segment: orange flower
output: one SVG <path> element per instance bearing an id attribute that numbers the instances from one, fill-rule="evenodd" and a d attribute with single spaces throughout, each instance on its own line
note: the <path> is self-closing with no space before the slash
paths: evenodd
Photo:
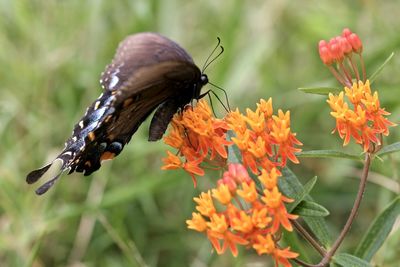
<path id="1" fill-rule="evenodd" d="M 218 182 L 218 187 L 206 193 L 201 193 L 200 197 L 193 199 L 198 204 L 196 208 L 199 213 L 192 213 L 192 220 L 187 220 L 188 228 L 205 233 L 218 254 L 223 254 L 228 248 L 235 257 L 238 254 L 237 245 L 246 245 L 255 249 L 260 254 L 267 253 L 273 256 L 277 262 L 283 263 L 298 254 L 289 251 L 286 255 L 284 250 L 277 249 L 277 240 L 279 240 L 279 235 L 278 231 L 282 225 L 287 231 L 293 231 L 289 221 L 298 217 L 288 213 L 283 203 L 293 201 L 281 194 L 276 186 L 272 190 L 264 189 L 264 196 L 258 195 L 254 181 L 250 179 L 248 173 L 242 165 L 238 164 L 229 164 L 229 169 Z M 221 204 L 216 208 L 213 203 L 212 198 L 218 200 Z M 277 178 L 278 174 L 278 170 L 274 169 L 270 175 Z M 271 236 L 267 244 L 264 235 Z M 227 185 L 234 184 L 231 188 Z M 265 173 L 264 169 L 261 173 Z"/>
<path id="2" fill-rule="evenodd" d="M 262 171 L 260 176 L 258 176 L 258 178 L 265 188 L 271 190 L 275 187 L 277 186 L 278 177 L 282 175 L 281 174 L 278 169 L 274 168 L 271 168 L 273 169 L 269 172 L 267 172 L 264 168 Z"/>
<path id="3" fill-rule="evenodd" d="M 210 218 L 210 222 L 208 222 L 206 223 L 208 227 L 209 227 L 211 231 L 216 233 L 223 234 L 228 230 L 228 225 L 224 214 L 218 214 L 214 213 Z"/>
<path id="4" fill-rule="evenodd" d="M 250 169 L 253 173 L 258 175 L 261 169 L 270 170 L 276 166 L 285 167 L 287 159 L 295 163 L 299 163 L 294 153 L 301 151 L 297 146 L 302 145 L 290 128 L 290 113 L 279 110 L 277 116 L 273 115 L 272 98 L 267 101 L 261 99 L 255 111 L 247 108 L 246 115 L 241 114 L 238 109 L 228 113 L 223 120 L 214 118 L 210 108 L 204 100 L 200 100 L 195 107 L 186 107 L 183 112 L 175 115 L 172 121 L 172 128 L 169 134 L 164 138 L 164 142 L 178 150 L 178 154 L 184 157 L 183 163 L 178 161 L 176 157 L 169 156 L 164 161 L 163 169 L 172 169 L 183 168 L 190 174 L 196 186 L 196 176 L 204 176 L 204 170 L 199 166 L 205 161 L 217 167 L 226 164 L 222 159 L 228 159 L 228 146 L 235 145 L 240 151 L 241 160 L 244 166 Z M 231 192 L 235 191 L 236 182 L 224 179 L 223 183 L 227 184 Z M 227 140 L 226 133 L 229 129 L 233 132 L 232 141 Z"/>
<path id="5" fill-rule="evenodd" d="M 190 220 L 186 220 L 186 222 L 188 226 L 189 229 L 192 229 L 201 232 L 205 231 L 207 228 L 206 222 L 204 218 L 198 213 L 193 212 L 192 215 L 192 219 Z"/>
<path id="6" fill-rule="evenodd" d="M 264 114 L 265 120 L 267 120 L 271 118 L 273 113 L 272 100 L 272 98 L 269 98 L 266 102 L 264 99 L 260 99 L 260 103 L 257 103 L 257 110 L 262 113 Z"/>
<path id="7" fill-rule="evenodd" d="M 218 185 L 217 189 L 212 189 L 212 196 L 216 199 L 222 204 L 227 205 L 231 200 L 231 195 L 228 186 L 222 183 L 223 184 Z"/>
<path id="8" fill-rule="evenodd" d="M 389 135 L 389 127 L 397 125 L 383 117 L 391 114 L 381 108 L 377 92 L 372 92 L 369 81 L 366 77 L 366 72 L 364 62 L 361 55 L 363 48 L 362 42 L 358 36 L 347 28 L 343 30 L 342 35 L 331 39 L 329 42 L 324 41 L 320 41 L 319 46 L 319 51 L 321 59 L 328 67 L 337 80 L 344 86 L 344 91 L 337 96 L 330 94 L 327 101 L 332 110 L 331 114 L 336 120 L 336 126 L 333 132 L 337 131 L 340 137 L 344 140 L 343 145 L 347 145 L 352 138 L 363 147 L 364 152 L 369 151 L 378 152 L 375 150 L 380 148 L 382 135 Z M 362 78 L 359 72 L 359 68 L 353 59 L 353 54 L 358 54 L 362 72 Z M 344 100 L 344 92 L 348 102 L 352 104 L 351 108 Z"/>
<path id="9" fill-rule="evenodd" d="M 244 211 L 240 211 L 239 216 L 233 218 L 231 224 L 232 228 L 237 231 L 244 233 L 248 233 L 252 231 L 253 229 L 253 223 L 251 217 L 247 215 Z"/>
<path id="10" fill-rule="evenodd" d="M 290 129 L 290 112 L 283 113 L 283 110 L 278 110 L 278 116 L 272 115 L 272 100 L 270 99 L 267 101 L 261 99 L 257 106 L 256 112 L 249 109 L 246 110 L 247 116 L 241 115 L 238 110 L 229 113 L 226 120 L 236 136 L 231 138 L 234 143 L 240 150 L 243 164 L 251 170 L 255 174 L 259 174 L 259 168 L 264 168 L 269 170 L 276 166 L 285 166 L 288 159 L 295 163 L 299 163 L 295 153 L 302 150 L 295 147 L 303 144 L 296 138 L 296 134 L 292 133 Z M 245 128 L 246 124 L 244 122 L 248 124 L 250 128 Z M 277 153 L 273 148 L 275 145 L 277 149 Z M 238 128 L 236 125 L 240 125 Z"/>
<path id="11" fill-rule="evenodd" d="M 247 108 L 246 111 L 247 115 L 245 118 L 246 121 L 250 126 L 253 131 L 258 134 L 264 131 L 265 129 L 265 119 L 264 114 L 259 111 L 258 108 L 254 113 L 251 109 Z"/>
<path id="12" fill-rule="evenodd" d="M 254 182 L 250 182 L 250 183 L 243 182 L 241 185 L 242 189 L 238 189 L 237 192 L 238 195 L 243 198 L 246 202 L 251 203 L 252 203 L 257 200 L 257 195 L 256 186 Z"/>
<path id="13" fill-rule="evenodd" d="M 331 114 L 336 120 L 336 126 L 335 131 L 338 131 L 340 137 L 344 139 L 344 145 L 348 145 L 352 136 L 358 145 L 359 144 L 363 146 L 364 152 L 371 148 L 371 143 L 378 145 L 380 145 L 380 134 L 388 135 L 389 131 L 388 127 L 396 125 L 383 117 L 390 114 L 380 107 L 377 91 L 371 94 L 371 91 L 369 81 L 367 80 L 365 84 L 361 81 L 353 84 L 352 88 L 345 87 L 346 96 L 353 105 L 354 109 L 351 109 L 345 101 L 344 103 L 344 92 L 341 92 L 337 97 L 329 93 L 329 98 L 327 101 L 333 111 Z"/>
<path id="14" fill-rule="evenodd" d="M 279 165 L 286 166 L 286 160 L 289 159 L 294 163 L 300 163 L 295 155 L 296 152 L 300 152 L 302 150 L 294 147 L 297 145 L 303 145 L 295 136 L 297 135 L 290 131 L 290 110 L 285 113 L 282 110 L 278 110 L 278 116 L 272 116 L 274 123 L 272 126 L 272 130 L 271 135 L 274 141 L 279 147 L 277 154 L 281 157 L 281 164 Z"/>
<path id="15" fill-rule="evenodd" d="M 253 210 L 252 219 L 253 225 L 258 228 L 263 229 L 264 229 L 269 225 L 272 220 L 272 218 L 270 217 L 268 217 L 268 211 L 266 207 L 262 207 L 262 208 Z"/>
<path id="16" fill-rule="evenodd" d="M 296 215 L 288 214 L 285 205 L 284 207 L 284 202 L 288 203 L 293 202 L 293 200 L 285 197 L 279 192 L 278 187 L 274 187 L 271 191 L 267 189 L 264 192 L 264 197 L 261 198 L 264 203 L 266 204 L 271 215 L 273 215 L 273 218 L 271 230 L 272 233 L 276 233 L 281 225 L 288 231 L 292 231 L 292 227 L 289 219 L 295 219 L 299 216 Z"/>
<path id="17" fill-rule="evenodd" d="M 194 201 L 199 205 L 195 208 L 204 216 L 211 217 L 216 211 L 212 200 L 210 191 L 206 192 L 208 193 L 201 193 L 201 194 L 198 198 L 194 198 Z"/>
<path id="18" fill-rule="evenodd" d="M 164 142 L 174 148 L 178 149 L 178 154 L 185 158 L 184 164 L 178 162 L 176 157 L 171 156 L 169 151 L 168 158 L 164 160 L 164 165 L 161 169 L 172 169 L 183 168 L 190 174 L 196 187 L 196 176 L 204 176 L 204 170 L 199 166 L 208 156 L 211 161 L 215 160 L 216 164 L 222 158 L 227 159 L 227 148 L 232 142 L 226 140 L 226 132 L 229 128 L 227 123 L 222 120 L 214 118 L 210 108 L 204 100 L 200 100 L 195 107 L 188 106 L 180 113 L 175 114 L 171 123 L 171 129 L 168 135 L 164 137 Z"/>
<path id="19" fill-rule="evenodd" d="M 292 252 L 291 252 L 289 247 L 282 250 L 277 248 L 275 245 L 275 241 L 273 240 L 272 236 L 268 234 L 265 237 L 261 235 L 259 235 L 258 234 L 256 243 L 253 244 L 253 248 L 256 250 L 259 255 L 265 254 L 269 254 L 272 255 L 276 263 L 275 266 L 277 266 L 281 264 L 286 267 L 292 266 L 289 261 L 288 259 L 292 259 L 298 257 L 298 253 Z"/>
<path id="20" fill-rule="evenodd" d="M 177 169 L 182 168 L 183 164 L 181 161 L 181 159 L 177 156 L 173 154 L 169 151 L 167 151 L 168 157 L 163 159 L 164 165 L 163 167 L 162 165 L 162 169 L 165 170 Z"/>

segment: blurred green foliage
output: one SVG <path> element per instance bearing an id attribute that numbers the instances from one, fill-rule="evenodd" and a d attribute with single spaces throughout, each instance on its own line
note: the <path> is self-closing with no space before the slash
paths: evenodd
<path id="1" fill-rule="evenodd" d="M 216 257 L 204 236 L 186 229 L 185 221 L 194 209 L 192 197 L 210 186 L 217 177 L 199 178 L 199 188 L 193 190 L 190 177 L 182 172 L 169 172 L 159 170 L 166 146 L 162 142 L 147 144 L 148 122 L 144 123 L 120 156 L 89 177 L 78 174 L 63 177 L 46 195 L 39 197 L 34 194 L 34 187 L 25 185 L 26 173 L 52 159 L 61 149 L 72 128 L 90 103 L 100 94 L 99 75 L 110 61 L 119 42 L 128 34 L 143 31 L 159 32 L 182 44 L 200 66 L 215 44 L 218 35 L 222 40 L 226 52 L 207 71 L 210 80 L 229 91 L 231 106 L 242 108 L 254 107 L 259 98 L 273 98 L 275 108 L 291 109 L 293 130 L 304 144 L 304 150 L 321 149 L 342 149 L 341 141 L 330 133 L 334 126 L 324 97 L 302 93 L 296 88 L 316 86 L 339 86 L 320 61 L 316 50 L 318 41 L 340 34 L 343 27 L 349 27 L 360 36 L 364 44 L 364 55 L 369 75 L 394 51 L 395 57 L 374 83 L 374 88 L 379 90 L 382 106 L 392 113 L 391 120 L 398 123 L 400 114 L 399 85 L 400 10 L 398 1 L 280 1 L 229 1 L 137 0 L 133 1 L 69 0 L 0 0 L 0 266 L 272 266 L 270 260 L 247 250 L 234 259 L 229 253 Z M 351 207 L 357 189 L 359 164 L 349 160 L 318 160 L 305 158 L 293 170 L 305 180 L 316 175 L 320 178 L 311 195 L 330 210 L 329 222 L 333 235 L 339 231 Z M 398 154 L 374 163 L 372 177 L 357 219 L 341 250 L 352 252 L 374 217 L 392 198 L 395 190 L 386 180 L 398 176 Z M 394 266 L 399 260 L 400 234 L 397 229 L 372 261 L 381 266 Z M 396 127 L 387 141 L 391 143 L 399 140 L 400 131 Z M 349 146 L 344 151 L 359 154 L 360 148 Z M 315 254 L 309 252 L 309 257 L 316 262 Z"/>

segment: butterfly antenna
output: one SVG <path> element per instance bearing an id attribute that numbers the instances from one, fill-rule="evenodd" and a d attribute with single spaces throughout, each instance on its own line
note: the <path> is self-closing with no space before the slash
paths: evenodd
<path id="1" fill-rule="evenodd" d="M 218 117 L 217 116 L 215 112 L 212 100 L 210 93 L 212 91 L 208 90 L 210 91 L 206 91 L 208 92 L 206 93 L 209 99 L 211 108 L 212 110 L 212 114 L 213 112 L 214 117 Z"/>
<path id="2" fill-rule="evenodd" d="M 217 89 L 221 90 L 224 94 L 227 106 L 227 108 L 224 104 L 216 94 L 216 93 L 211 90 L 211 91 L 214 95 L 224 107 L 227 112 L 229 112 L 231 110 L 229 102 L 228 96 L 225 90 L 222 88 L 210 82 L 208 83 L 213 86 Z"/>
<path id="3" fill-rule="evenodd" d="M 213 63 L 224 51 L 224 50 L 223 46 L 219 46 L 221 50 L 220 51 L 217 55 L 204 66 L 202 72 L 203 72 L 207 69 L 209 65 Z"/>
<path id="4" fill-rule="evenodd" d="M 219 37 L 217 37 L 217 44 L 210 54 L 209 55 L 204 63 L 203 67 L 202 68 L 202 72 L 201 70 L 202 74 L 208 65 L 208 62 L 209 60 L 216 50 L 220 45 L 221 41 Z"/>

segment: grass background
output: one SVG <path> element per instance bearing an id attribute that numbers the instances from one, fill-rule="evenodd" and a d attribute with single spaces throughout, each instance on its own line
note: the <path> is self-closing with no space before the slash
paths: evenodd
<path id="1" fill-rule="evenodd" d="M 34 187 L 26 185 L 24 180 L 27 173 L 49 161 L 60 151 L 73 126 L 82 115 L 89 104 L 100 94 L 99 75 L 110 61 L 119 42 L 128 34 L 143 31 L 156 31 L 168 36 L 186 48 L 200 66 L 214 46 L 218 35 L 222 40 L 226 53 L 206 71 L 210 80 L 228 91 L 232 107 L 252 108 L 260 98 L 273 98 L 275 108 L 291 109 L 292 128 L 304 144 L 304 150 L 319 149 L 342 149 L 341 141 L 329 132 L 335 127 L 324 97 L 304 94 L 296 89 L 305 86 L 339 86 L 320 61 L 316 50 L 318 41 L 340 34 L 345 26 L 357 32 L 363 41 L 367 71 L 370 75 L 392 51 L 398 52 L 400 44 L 400 3 L 396 1 L 279 1 L 211 1 L 156 0 L 112 1 L 0 0 L 0 266 L 194 266 L 273 266 L 267 257 L 259 257 L 251 251 L 244 251 L 235 259 L 229 254 L 217 257 L 204 236 L 186 229 L 185 221 L 194 209 L 192 198 L 211 186 L 218 176 L 199 179 L 200 188 L 192 189 L 191 179 L 185 173 L 160 171 L 161 161 L 166 147 L 162 142 L 147 144 L 148 122 L 144 124 L 117 159 L 103 165 L 101 170 L 88 177 L 77 174 L 63 177 L 46 195 L 39 197 L 34 194 Z M 328 221 L 334 237 L 339 231 L 351 207 L 357 188 L 357 179 L 361 166 L 348 160 L 326 160 L 302 159 L 300 165 L 292 167 L 304 181 L 317 174 L 319 181 L 311 195 L 331 211 Z M 341 251 L 352 252 L 376 214 L 392 199 L 398 187 L 397 177 L 399 157 L 395 154 L 388 160 L 374 162 L 372 176 L 358 217 Z M 400 61 L 397 53 L 373 86 L 379 90 L 382 105 L 392 112 L 391 119 L 399 124 L 399 75 Z M 373 260 L 378 266 L 394 266 L 400 259 L 400 234 L 397 230 Z M 391 144 L 399 139 L 399 131 L 396 127 L 387 141 Z M 344 151 L 359 153 L 359 147 L 349 146 Z M 310 252 L 311 259 L 315 262 L 319 259 Z"/>

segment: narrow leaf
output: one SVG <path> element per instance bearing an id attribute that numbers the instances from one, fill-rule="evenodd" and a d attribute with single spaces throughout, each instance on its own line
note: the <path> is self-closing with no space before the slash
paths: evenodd
<path id="1" fill-rule="evenodd" d="M 310 201 L 305 201 L 303 200 L 293 211 L 292 213 L 295 214 L 299 215 L 303 217 L 324 217 L 329 215 L 329 211 L 321 205 L 317 204 L 316 202 Z"/>
<path id="2" fill-rule="evenodd" d="M 396 152 L 400 151 L 400 142 L 397 142 L 392 144 L 384 146 L 377 154 L 379 156 L 381 156 Z"/>
<path id="3" fill-rule="evenodd" d="M 356 250 L 355 255 L 365 260 L 370 261 L 374 255 L 381 246 L 386 239 L 390 232 L 396 220 L 400 213 L 400 197 L 398 197 L 388 205 L 388 206 L 374 221 L 363 238 Z"/>
<path id="4" fill-rule="evenodd" d="M 328 87 L 303 87 L 297 89 L 305 93 L 323 95 L 327 95 L 330 93 L 337 94 L 341 92 L 342 91 L 340 88 Z"/>
<path id="5" fill-rule="evenodd" d="M 236 146 L 229 146 L 228 149 L 228 162 L 233 163 L 241 163 L 242 156 L 240 151 L 238 147 Z M 251 178 L 255 183 L 257 188 L 258 189 L 262 191 L 262 188 L 261 183 L 257 177 L 257 176 L 251 173 L 249 173 L 249 174 Z M 231 141 L 233 140 L 231 138 L 235 136 L 233 132 L 234 131 L 229 130 L 227 133 L 227 138 L 230 142 Z"/>
<path id="6" fill-rule="evenodd" d="M 372 265 L 366 261 L 357 257 L 356 256 L 345 253 L 342 253 L 338 254 L 333 257 L 333 261 L 338 264 L 344 267 L 350 266 L 353 267 L 371 267 Z"/>
<path id="7" fill-rule="evenodd" d="M 234 146 L 232 145 L 228 147 L 228 162 L 233 163 L 239 163 L 241 158 L 241 153 L 239 149 L 236 145 Z M 227 133 L 227 137 L 228 141 L 232 141 L 231 138 L 235 136 L 233 132 L 234 131 L 229 130 Z"/>
<path id="8" fill-rule="evenodd" d="M 291 212 L 295 209 L 298 204 L 310 193 L 315 184 L 317 180 L 317 177 L 315 176 L 311 179 L 305 184 L 302 192 L 294 197 L 293 198 L 295 201 L 289 205 L 288 206 L 288 211 Z"/>
<path id="9" fill-rule="evenodd" d="M 374 81 L 384 68 L 389 62 L 393 57 L 394 56 L 394 52 L 392 52 L 383 63 L 370 77 L 369 80 L 371 85 Z"/>
<path id="10" fill-rule="evenodd" d="M 297 157 L 310 158 L 341 158 L 355 160 L 362 160 L 362 158 L 358 155 L 350 154 L 338 151 L 332 150 L 312 150 L 308 151 L 304 151 L 297 153 L 296 154 Z"/>
<path id="11" fill-rule="evenodd" d="M 304 188 L 294 173 L 287 167 L 282 170 L 283 177 L 279 180 L 279 187 L 282 192 L 288 197 L 293 198 L 297 195 L 301 195 L 305 191 Z M 324 218 L 320 217 L 304 217 L 304 221 L 313 232 L 320 242 L 326 246 L 327 246 L 331 243 L 331 239 L 326 222 L 325 222 Z M 311 197 L 307 195 L 304 199 L 306 200 L 313 201 Z"/>

